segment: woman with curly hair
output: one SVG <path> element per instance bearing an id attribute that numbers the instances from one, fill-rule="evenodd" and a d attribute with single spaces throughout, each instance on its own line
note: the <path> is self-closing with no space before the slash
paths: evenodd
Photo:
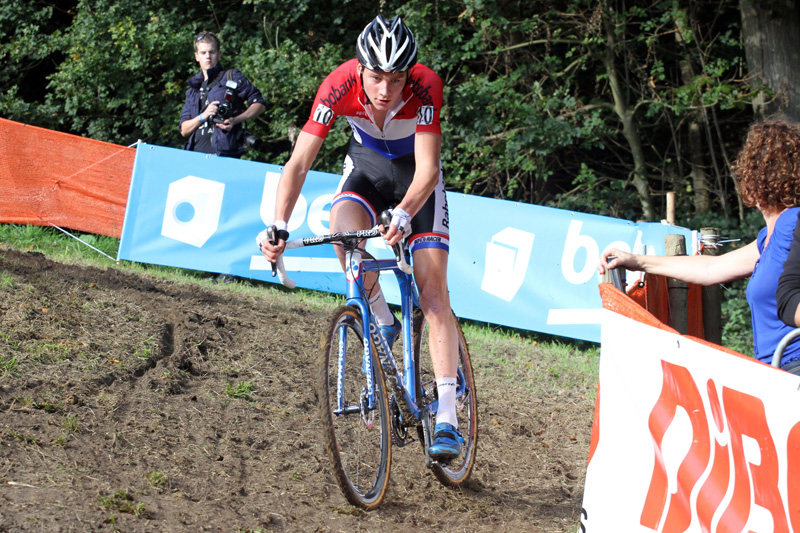
<path id="1" fill-rule="evenodd" d="M 743 147 L 735 161 L 733 172 L 738 184 L 738 192 L 745 205 L 759 208 L 767 225 L 759 233 L 757 239 L 747 245 L 722 255 L 662 256 L 636 255 L 617 249 L 606 250 L 600 257 L 598 271 L 602 274 L 608 269 L 621 266 L 632 271 L 642 271 L 700 285 L 710 285 L 732 281 L 750 276 L 746 294 L 752 317 L 755 358 L 769 364 L 780 340 L 792 328 L 779 319 L 777 308 L 776 295 L 778 281 L 784 269 L 800 209 L 800 127 L 778 120 L 766 120 L 752 125 Z M 800 375 L 800 342 L 793 342 L 785 351 L 782 360 L 783 369 Z"/>

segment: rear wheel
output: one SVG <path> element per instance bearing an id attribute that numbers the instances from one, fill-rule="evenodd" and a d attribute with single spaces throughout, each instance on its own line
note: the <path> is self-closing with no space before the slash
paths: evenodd
<path id="1" fill-rule="evenodd" d="M 474 465 L 477 442 L 477 434 L 478 420 L 476 390 L 469 352 L 465 338 L 457 319 L 454 316 L 458 337 L 458 367 L 459 371 L 458 382 L 459 393 L 456 401 L 459 430 L 465 440 L 461 454 L 447 464 L 434 462 L 430 465 L 435 476 L 444 486 L 459 487 L 468 480 Z M 416 308 L 414 318 L 413 336 L 416 379 L 419 389 L 417 395 L 421 405 L 426 406 L 437 399 L 435 380 L 428 345 L 428 330 L 427 323 L 420 310 Z M 434 412 L 428 422 L 428 432 L 432 431 Z M 422 438 L 426 453 L 429 443 Z"/>
<path id="2" fill-rule="evenodd" d="M 391 432 L 388 402 L 384 387 L 383 373 L 377 358 L 373 358 L 372 370 L 373 394 L 369 394 L 367 376 L 363 368 L 364 345 L 361 314 L 357 309 L 343 305 L 334 312 L 325 336 L 321 359 L 318 390 L 326 449 L 333 463 L 333 471 L 339 485 L 348 501 L 353 505 L 366 509 L 373 509 L 380 505 L 386 493 L 388 484 L 391 459 Z M 341 386 L 341 405 L 337 400 L 337 390 Z"/>

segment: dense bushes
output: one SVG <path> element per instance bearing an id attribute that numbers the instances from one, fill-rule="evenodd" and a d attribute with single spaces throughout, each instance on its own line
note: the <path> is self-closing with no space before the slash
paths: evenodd
<path id="1" fill-rule="evenodd" d="M 267 141 L 267 152 L 245 156 L 281 164 L 287 158 L 293 137 L 305 121 L 318 83 L 337 64 L 354 56 L 354 41 L 359 31 L 378 12 L 402 15 L 421 41 L 420 60 L 435 69 L 446 82 L 443 157 L 449 188 L 476 194 L 632 219 L 662 219 L 665 191 L 677 192 L 679 223 L 693 227 L 693 215 L 719 214 L 719 224 L 737 234 L 751 231 L 737 200 L 729 166 L 753 117 L 749 103 L 759 88 L 746 83 L 739 3 L 734 0 L 638 3 L 609 0 L 440 0 L 380 1 L 369 8 L 365 2 L 312 0 L 222 0 L 215 2 L 140 0 L 72 0 L 35 2 L 8 0 L 0 6 L 0 56 L 5 74 L 0 81 L 0 117 L 122 144 L 140 141 L 175 147 L 184 145 L 177 128 L 186 79 L 196 72 L 191 39 L 200 31 L 216 31 L 222 39 L 222 64 L 239 68 L 261 89 L 269 110 L 250 125 L 252 132 Z M 319 170 L 339 172 L 348 131 L 345 121 L 338 121 L 316 164 Z"/>

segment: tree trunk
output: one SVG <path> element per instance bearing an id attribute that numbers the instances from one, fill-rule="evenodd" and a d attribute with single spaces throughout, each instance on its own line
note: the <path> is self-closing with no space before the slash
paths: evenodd
<path id="1" fill-rule="evenodd" d="M 763 83 L 776 93 L 772 96 L 761 93 L 753 103 L 756 116 L 762 118 L 779 113 L 789 120 L 796 122 L 800 120 L 800 11 L 793 0 L 740 0 L 743 34 L 749 74 L 754 84 Z"/>
<path id="2" fill-rule="evenodd" d="M 655 213 L 647 179 L 645 157 L 638 126 L 634 114 L 623 92 L 615 62 L 615 51 L 616 45 L 612 21 L 606 12 L 607 6 L 604 6 L 603 20 L 606 32 L 606 49 L 602 60 L 608 77 L 613 99 L 613 108 L 622 123 L 624 136 L 629 146 L 634 162 L 634 169 L 632 175 L 632 180 L 641 204 L 644 219 L 648 221 L 655 221 Z"/>
<path id="3" fill-rule="evenodd" d="M 703 102 L 698 98 L 694 98 L 692 104 L 698 109 L 692 113 L 691 120 L 687 123 L 688 153 L 688 160 L 690 167 L 690 175 L 694 197 L 695 212 L 699 214 L 706 213 L 710 207 L 709 179 L 705 169 L 705 160 L 702 128 L 705 122 L 703 112 L 699 107 Z M 680 62 L 681 77 L 684 85 L 691 86 L 694 81 L 695 73 L 688 54 Z M 675 38 L 680 44 L 685 44 L 684 32 L 688 30 L 681 25 L 682 17 L 676 17 L 678 31 L 675 32 Z"/>

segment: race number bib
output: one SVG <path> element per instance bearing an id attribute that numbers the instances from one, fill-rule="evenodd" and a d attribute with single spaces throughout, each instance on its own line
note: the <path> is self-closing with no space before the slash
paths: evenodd
<path id="1" fill-rule="evenodd" d="M 321 103 L 319 103 L 313 115 L 313 120 L 325 126 L 329 126 L 333 118 L 334 113 L 332 109 Z"/>
<path id="2" fill-rule="evenodd" d="M 417 125 L 430 125 L 433 123 L 434 115 L 434 106 L 421 106 L 417 112 Z"/>

